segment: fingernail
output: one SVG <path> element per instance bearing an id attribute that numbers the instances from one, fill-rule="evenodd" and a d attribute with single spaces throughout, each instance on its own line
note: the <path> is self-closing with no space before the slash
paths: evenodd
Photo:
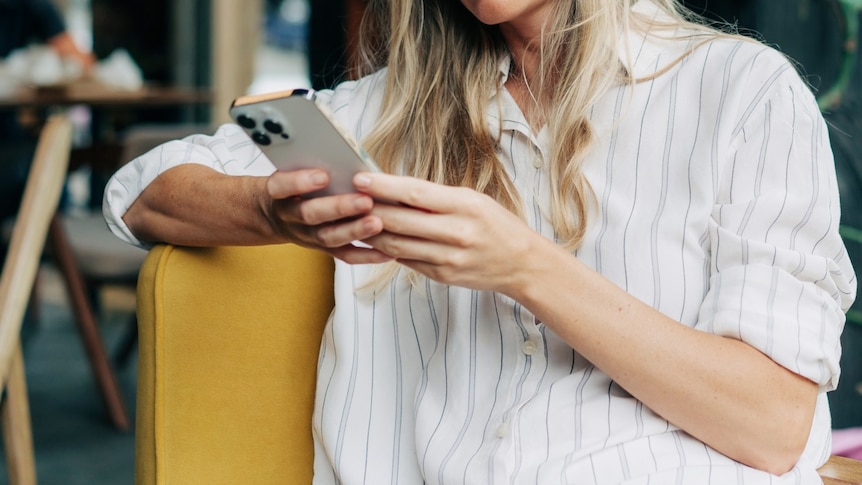
<path id="1" fill-rule="evenodd" d="M 326 183 L 328 179 L 328 176 L 323 172 L 315 172 L 311 174 L 311 180 L 313 184 L 318 185 L 322 185 Z"/>
<path id="2" fill-rule="evenodd" d="M 369 232 L 377 232 L 382 229 L 382 225 L 380 219 L 374 218 L 369 218 L 363 221 L 363 229 Z"/>
<path id="3" fill-rule="evenodd" d="M 360 173 L 355 176 L 353 180 L 354 184 L 357 188 L 368 188 L 371 184 L 371 179 L 369 176 Z"/>

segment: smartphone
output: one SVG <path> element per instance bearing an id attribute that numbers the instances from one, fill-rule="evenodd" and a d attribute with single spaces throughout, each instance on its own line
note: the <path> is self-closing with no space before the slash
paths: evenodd
<path id="1" fill-rule="evenodd" d="M 300 169 L 319 168 L 328 171 L 331 183 L 325 188 L 305 195 L 306 198 L 355 192 L 352 182 L 353 176 L 360 171 L 379 172 L 379 168 L 351 135 L 339 125 L 329 110 L 315 101 L 315 91 L 307 89 L 296 89 L 263 94 L 245 96 L 235 99 L 230 108 L 230 117 L 243 129 L 275 166 L 279 170 L 287 171 Z"/>

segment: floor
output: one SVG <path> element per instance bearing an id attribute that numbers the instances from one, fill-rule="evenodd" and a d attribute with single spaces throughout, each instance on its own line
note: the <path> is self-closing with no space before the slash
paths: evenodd
<path id="1" fill-rule="evenodd" d="M 58 273 L 49 265 L 43 265 L 39 278 L 41 291 L 38 324 L 28 324 L 22 334 L 37 470 L 38 483 L 44 485 L 111 485 L 132 484 L 134 476 L 134 431 L 121 432 L 112 427 L 89 367 Z M 103 305 L 101 309 L 100 330 L 109 352 L 114 352 L 125 335 L 134 307 L 134 295 L 131 289 L 107 288 L 101 292 Z M 123 366 L 117 368 L 118 379 L 130 414 L 133 419 L 136 378 L 136 362 L 134 354 Z M 8 483 L 4 457 L 0 459 L 0 484 Z"/>

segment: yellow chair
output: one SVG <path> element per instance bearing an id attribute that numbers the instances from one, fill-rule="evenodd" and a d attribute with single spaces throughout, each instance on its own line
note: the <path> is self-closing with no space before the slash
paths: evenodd
<path id="1" fill-rule="evenodd" d="M 318 352 L 324 324 L 332 308 L 333 262 L 328 256 L 292 245 L 200 249 L 159 246 L 151 251 L 140 272 L 138 289 L 139 361 L 136 425 L 136 484 L 264 484 L 311 483 L 313 449 L 310 423 Z"/>
<path id="2" fill-rule="evenodd" d="M 291 245 L 255 247 L 185 248 L 161 245 L 151 250 L 141 270 L 138 288 L 139 354 L 136 448 L 136 485 L 298 484 L 311 482 L 313 451 L 310 420 L 312 411 L 318 350 L 323 327 L 332 309 L 333 263 L 329 256 Z M 834 456 L 820 471 L 827 485 L 862 484 L 862 463 Z"/>

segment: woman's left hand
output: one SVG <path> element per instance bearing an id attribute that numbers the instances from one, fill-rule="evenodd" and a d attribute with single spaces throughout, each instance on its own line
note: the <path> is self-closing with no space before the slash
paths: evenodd
<path id="1" fill-rule="evenodd" d="M 550 242 L 532 230 L 521 220 L 491 198 L 472 189 L 446 186 L 410 177 L 363 173 L 353 179 L 358 191 L 391 203 L 376 203 L 371 213 L 383 221 L 383 233 L 363 241 L 408 267 L 442 283 L 476 289 L 497 291 L 513 297 L 528 278 L 530 257 L 540 253 L 542 247 Z"/>

